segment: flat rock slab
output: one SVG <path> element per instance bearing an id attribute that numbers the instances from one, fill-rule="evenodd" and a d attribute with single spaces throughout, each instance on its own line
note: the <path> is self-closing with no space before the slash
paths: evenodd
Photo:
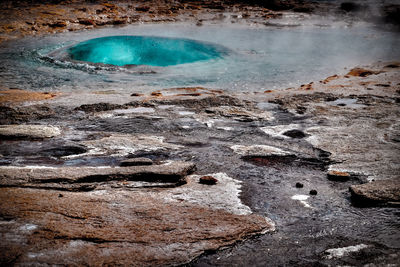
<path id="1" fill-rule="evenodd" d="M 354 185 L 350 187 L 350 191 L 352 195 L 354 201 L 358 204 L 362 205 L 385 204 L 391 204 L 400 205 L 400 177 L 395 179 L 384 180 L 374 181 L 369 183 L 358 185 Z"/>
<path id="2" fill-rule="evenodd" d="M 54 126 L 32 125 L 0 125 L 0 137 L 8 139 L 19 139 L 23 138 L 30 139 L 40 139 L 49 138 L 57 136 L 61 134 L 60 128 Z"/>
<path id="3" fill-rule="evenodd" d="M 241 145 L 235 145 L 231 146 L 231 148 L 234 152 L 242 156 L 249 157 L 265 157 L 276 156 L 280 157 L 289 156 L 294 156 L 295 154 L 291 152 L 275 147 L 267 145 L 251 145 L 247 146 Z"/>
<path id="4" fill-rule="evenodd" d="M 172 163 L 161 165 L 143 166 L 121 167 L 62 167 L 58 168 L 50 167 L 0 167 L 0 186 L 18 186 L 47 188 L 72 189 L 76 189 L 75 185 L 95 183 L 119 180 L 155 182 L 164 182 L 181 184 L 185 182 L 185 176 L 189 174 L 195 170 L 195 164 L 186 162 L 172 162 Z"/>
<path id="5" fill-rule="evenodd" d="M 0 264 L 12 263 L 19 265 L 41 264 L 46 265 L 78 265 L 101 266 L 107 265 L 154 266 L 178 265 L 189 262 L 206 251 L 214 250 L 232 244 L 249 236 L 273 230 L 274 226 L 264 217 L 252 214 L 248 207 L 241 204 L 237 196 L 239 183 L 221 173 L 218 177 L 221 183 L 212 187 L 198 184 L 198 176 L 190 177 L 186 186 L 169 189 L 135 190 L 131 191 L 117 189 L 99 190 L 88 192 L 64 192 L 27 188 L 0 188 L 0 233 L 2 237 L 0 244 Z M 225 192 L 223 198 L 220 197 L 221 190 Z M 212 201 L 208 196 L 214 196 Z"/>

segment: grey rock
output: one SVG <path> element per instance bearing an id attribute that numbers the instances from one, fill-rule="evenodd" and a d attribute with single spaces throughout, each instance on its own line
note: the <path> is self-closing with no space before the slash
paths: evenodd
<path id="1" fill-rule="evenodd" d="M 0 137 L 8 139 L 18 139 L 22 138 L 33 139 L 38 139 L 49 138 L 57 136 L 61 134 L 60 128 L 54 126 L 34 125 L 0 125 Z"/>
<path id="2" fill-rule="evenodd" d="M 58 168 L 50 167 L 0 167 L 0 186 L 14 186 L 31 187 L 48 188 L 81 191 L 89 191 L 94 189 L 96 184 L 121 180 L 155 182 L 181 184 L 186 183 L 185 176 L 193 172 L 196 168 L 193 163 L 183 162 L 173 162 L 168 164 L 148 166 L 116 167 L 62 167 Z"/>

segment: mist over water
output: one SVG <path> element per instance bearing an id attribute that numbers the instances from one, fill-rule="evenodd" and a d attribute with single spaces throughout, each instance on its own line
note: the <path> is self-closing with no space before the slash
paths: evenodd
<path id="1" fill-rule="evenodd" d="M 400 60 L 400 34 L 396 32 L 384 31 L 369 26 L 343 27 L 318 27 L 314 26 L 294 27 L 273 27 L 238 25 L 209 25 L 200 27 L 184 24 L 158 24 L 154 25 L 132 25 L 121 28 L 108 28 L 84 32 L 74 32 L 39 38 L 32 37 L 2 44 L 0 55 L 0 79 L 3 86 L 42 91 L 52 91 L 101 90 L 110 89 L 129 92 L 131 89 L 145 91 L 171 87 L 196 86 L 224 89 L 230 91 L 260 91 L 270 89 L 282 89 L 321 79 L 333 74 L 346 72 L 345 68 L 379 61 L 391 61 Z M 200 42 L 210 43 L 226 48 L 229 52 L 220 57 L 211 57 L 206 60 L 178 65 L 161 67 L 146 65 L 122 67 L 99 64 L 89 64 L 62 59 L 66 50 L 77 44 L 94 38 L 124 35 L 156 36 L 191 39 Z"/>

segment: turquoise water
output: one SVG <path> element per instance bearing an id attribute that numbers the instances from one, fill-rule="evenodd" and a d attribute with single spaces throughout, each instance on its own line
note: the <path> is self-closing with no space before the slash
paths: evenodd
<path id="1" fill-rule="evenodd" d="M 95 38 L 78 44 L 68 49 L 69 56 L 74 60 L 84 61 L 94 63 L 101 63 L 115 65 L 119 66 L 130 65 L 168 66 L 207 60 L 221 57 L 221 54 L 215 45 L 208 44 L 188 39 L 156 37 L 150 36 L 108 36 L 110 37 Z"/>
<path id="2" fill-rule="evenodd" d="M 323 79 L 334 74 L 343 74 L 353 67 L 378 61 L 400 61 L 400 33 L 389 31 L 363 25 L 350 27 L 332 26 L 321 27 L 309 25 L 283 28 L 277 27 L 238 25 L 210 25 L 199 27 L 193 25 L 177 24 L 130 25 L 122 28 L 106 28 L 82 32 L 70 32 L 48 36 L 32 37 L 0 43 L 0 82 L 3 87 L 42 91 L 87 91 L 114 90 L 121 93 L 140 92 L 145 93 L 164 88 L 198 86 L 225 90 L 233 92 L 262 92 L 269 89 L 283 89 Z M 132 62 L 133 50 L 122 45 L 128 43 L 126 36 L 141 36 L 143 45 L 151 40 L 162 40 L 141 51 L 145 55 L 144 51 L 152 52 L 149 57 L 143 57 L 137 62 Z M 113 53 L 108 52 L 110 48 L 104 49 L 101 61 L 89 58 L 99 55 L 82 52 L 78 58 L 78 48 L 82 51 L 91 51 L 91 45 L 103 49 L 111 36 L 126 39 L 118 45 L 114 44 Z M 70 52 L 76 51 L 77 56 L 73 60 Z M 104 62 L 108 65 L 89 62 Z M 152 51 L 152 47 L 156 49 L 163 52 Z M 124 49 L 129 52 L 120 53 Z"/>

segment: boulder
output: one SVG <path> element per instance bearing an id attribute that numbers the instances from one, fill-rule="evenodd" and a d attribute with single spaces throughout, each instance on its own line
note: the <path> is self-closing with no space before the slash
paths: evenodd
<path id="1" fill-rule="evenodd" d="M 364 206 L 377 205 L 383 204 L 396 205 L 400 205 L 400 178 L 396 178 L 392 179 L 375 181 L 369 183 L 358 185 L 352 185 L 350 188 L 352 199 L 356 204 Z"/>

